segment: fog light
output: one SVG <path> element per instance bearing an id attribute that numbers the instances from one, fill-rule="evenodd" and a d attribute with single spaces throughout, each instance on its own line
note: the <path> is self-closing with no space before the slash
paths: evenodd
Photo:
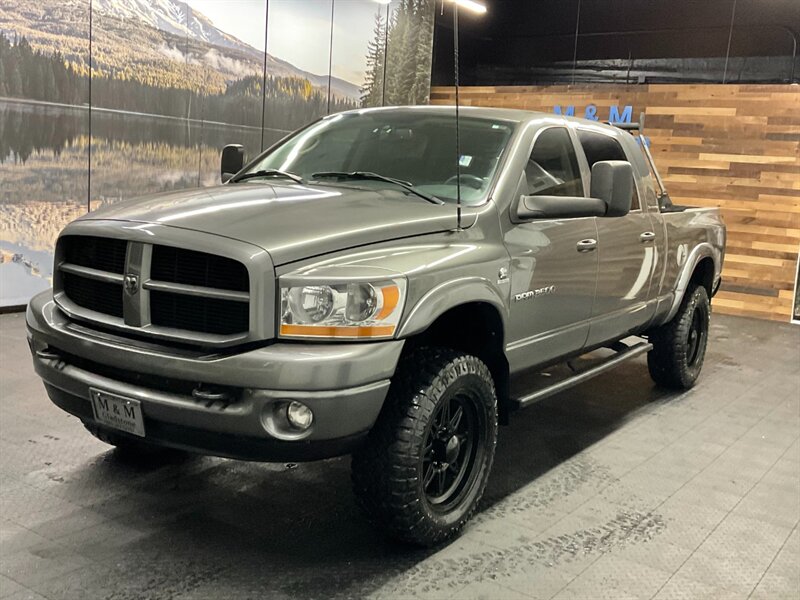
<path id="1" fill-rule="evenodd" d="M 287 407 L 287 418 L 290 424 L 295 428 L 302 431 L 307 430 L 311 425 L 313 421 L 313 414 L 310 408 L 298 401 L 291 401 Z"/>

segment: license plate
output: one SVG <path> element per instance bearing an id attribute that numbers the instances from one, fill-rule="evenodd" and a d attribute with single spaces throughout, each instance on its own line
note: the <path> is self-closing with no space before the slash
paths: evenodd
<path id="1" fill-rule="evenodd" d="M 90 388 L 90 394 L 94 416 L 97 422 L 144 438 L 145 432 L 141 404 L 139 400 L 127 398 L 101 390 Z"/>

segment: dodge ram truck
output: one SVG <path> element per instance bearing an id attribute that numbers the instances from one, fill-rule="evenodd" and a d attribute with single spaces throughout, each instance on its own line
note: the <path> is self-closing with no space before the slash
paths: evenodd
<path id="1" fill-rule="evenodd" d="M 711 298 L 719 286 L 726 234 L 718 210 L 677 207 L 670 202 L 647 146 L 636 132 L 592 121 L 516 110 L 428 106 L 358 110 L 327 116 L 288 136 L 245 165 L 241 146 L 229 145 L 222 152 L 221 186 L 160 194 L 104 207 L 68 224 L 56 242 L 53 289 L 31 299 L 25 316 L 34 365 L 53 404 L 79 418 L 93 435 L 125 452 L 156 452 L 168 448 L 243 460 L 302 461 L 352 454 L 353 491 L 366 516 L 396 539 L 431 547 L 457 535 L 477 508 L 493 463 L 498 430 L 519 409 L 646 353 L 649 372 L 658 385 L 688 390 L 701 372 L 708 339 Z M 521 391 L 515 380 L 567 362 L 582 364 L 567 376 Z"/>

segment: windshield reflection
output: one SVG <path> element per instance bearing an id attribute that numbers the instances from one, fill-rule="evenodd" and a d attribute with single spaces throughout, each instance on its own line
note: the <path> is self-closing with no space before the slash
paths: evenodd
<path id="1" fill-rule="evenodd" d="M 415 111 L 410 109 L 364 111 L 338 114 L 314 123 L 269 152 L 250 166 L 246 172 L 275 169 L 301 176 L 306 181 L 313 180 L 313 174 L 323 172 L 357 172 L 372 173 L 409 183 L 421 193 L 450 202 L 456 202 L 458 182 L 455 151 L 456 145 L 456 128 L 453 114 Z M 490 118 L 461 117 L 459 128 L 461 153 L 459 159 L 462 203 L 479 204 L 486 198 L 506 146 L 513 132 L 514 123 Z M 390 182 L 374 180 L 343 180 L 337 183 L 326 179 L 326 183 L 363 187 L 391 187 Z"/>

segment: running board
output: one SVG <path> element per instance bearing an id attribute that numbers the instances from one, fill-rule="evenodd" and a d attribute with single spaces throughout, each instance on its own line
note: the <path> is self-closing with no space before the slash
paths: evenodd
<path id="1" fill-rule="evenodd" d="M 517 408 L 524 408 L 557 393 L 570 388 L 612 369 L 622 363 L 651 350 L 653 346 L 648 342 L 640 342 L 630 347 L 620 343 L 614 345 L 613 349 L 622 348 L 602 362 L 586 369 L 554 384 L 540 389 L 514 401 Z"/>

